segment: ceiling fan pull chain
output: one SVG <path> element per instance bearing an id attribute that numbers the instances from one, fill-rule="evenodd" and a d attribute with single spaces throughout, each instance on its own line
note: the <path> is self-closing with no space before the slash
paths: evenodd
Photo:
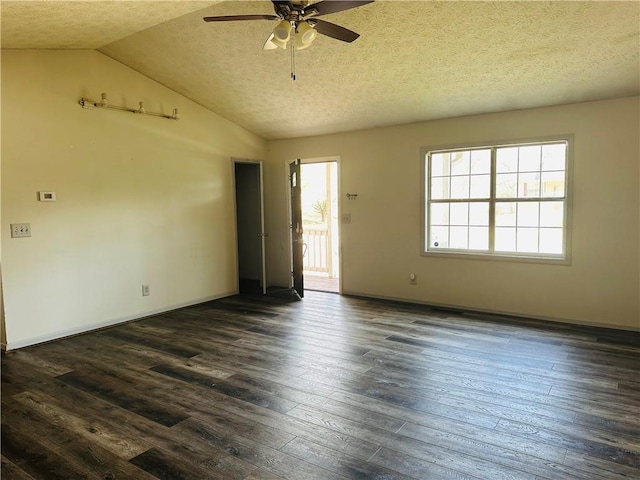
<path id="1" fill-rule="evenodd" d="M 292 34 L 291 43 L 290 41 L 291 49 L 291 77 L 294 82 L 296 80 L 295 67 L 295 45 L 296 33 L 297 25 L 293 24 Z"/>

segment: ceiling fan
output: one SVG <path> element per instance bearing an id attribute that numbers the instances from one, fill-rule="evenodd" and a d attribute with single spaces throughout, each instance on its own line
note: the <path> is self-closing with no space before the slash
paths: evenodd
<path id="1" fill-rule="evenodd" d="M 283 0 L 272 0 L 275 14 L 252 15 L 212 16 L 202 18 L 207 22 L 258 20 L 281 20 L 264 43 L 264 50 L 273 50 L 279 48 L 286 49 L 290 42 L 293 49 L 301 50 L 309 47 L 318 33 L 338 40 L 350 43 L 358 38 L 359 34 L 336 24 L 317 18 L 328 14 L 340 12 L 365 5 L 373 2 L 373 0 L 358 1 L 344 0 L 321 0 L 312 4 L 310 0 L 293 1 Z"/>

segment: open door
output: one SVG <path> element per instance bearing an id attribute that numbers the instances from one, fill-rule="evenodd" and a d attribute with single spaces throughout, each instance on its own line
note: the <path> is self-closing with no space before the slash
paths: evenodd
<path id="1" fill-rule="evenodd" d="M 301 160 L 301 179 L 303 180 L 301 189 L 303 229 L 303 263 L 304 285 L 306 291 L 319 291 L 335 293 L 340 293 L 340 243 L 338 177 L 338 159 L 329 157 L 318 158 Z"/>
<path id="2" fill-rule="evenodd" d="M 259 293 L 266 294 L 265 239 L 267 235 L 264 230 L 263 174 L 262 163 L 238 160 L 234 160 L 235 185 L 236 193 L 236 222 L 237 232 L 239 293 Z"/>
<path id="3" fill-rule="evenodd" d="M 292 246 L 292 268 L 293 288 L 301 298 L 304 297 L 303 257 L 303 236 L 302 213 L 301 183 L 300 174 L 301 170 L 300 165 L 300 159 L 290 163 L 289 169 L 289 173 L 291 197 L 291 222 L 290 226 L 291 230 Z"/>

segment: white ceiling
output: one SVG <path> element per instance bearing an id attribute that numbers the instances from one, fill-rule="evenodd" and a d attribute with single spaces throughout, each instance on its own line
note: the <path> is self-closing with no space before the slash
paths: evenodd
<path id="1" fill-rule="evenodd" d="M 204 23 L 202 16 L 238 14 L 273 13 L 271 1 L 46 1 L 1 1 L 2 48 L 95 48 L 266 139 L 299 137 L 472 114 L 640 95 L 640 2 L 573 2 L 501 1 L 493 2 L 384 0 L 323 18 L 362 34 L 352 45 L 321 36 L 306 50 L 296 52 L 297 81 L 290 80 L 290 51 L 262 51 L 262 45 L 276 23 L 271 21 Z"/>

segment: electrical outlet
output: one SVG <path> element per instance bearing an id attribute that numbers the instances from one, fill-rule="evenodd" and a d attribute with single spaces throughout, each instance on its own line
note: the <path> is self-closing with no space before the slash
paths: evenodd
<path id="1" fill-rule="evenodd" d="M 22 223 L 20 224 L 11 224 L 11 237 L 16 238 L 31 237 L 31 228 L 29 223 Z"/>
<path id="2" fill-rule="evenodd" d="M 415 273 L 411 273 L 409 276 L 410 284 L 413 285 L 417 285 L 417 277 Z"/>
<path id="3" fill-rule="evenodd" d="M 149 285 L 142 285 L 142 296 L 149 296 L 150 294 L 150 289 Z"/>
<path id="4" fill-rule="evenodd" d="M 342 214 L 342 223 L 345 224 L 350 224 L 351 222 L 351 214 L 349 213 L 344 213 L 346 214 Z"/>

